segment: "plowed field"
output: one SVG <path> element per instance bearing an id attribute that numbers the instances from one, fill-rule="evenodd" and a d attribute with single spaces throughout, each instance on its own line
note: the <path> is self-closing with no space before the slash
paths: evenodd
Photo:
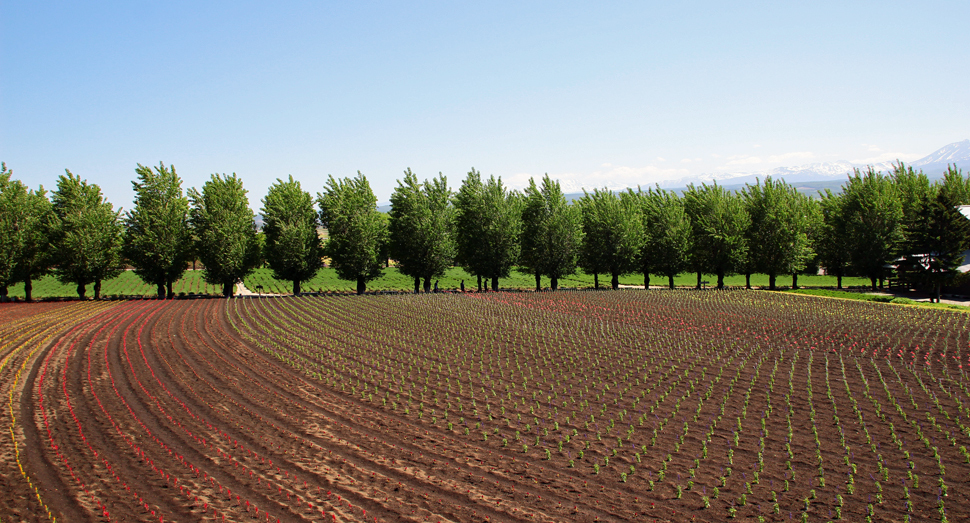
<path id="1" fill-rule="evenodd" d="M 0 310 L 0 427 L 0 521 L 722 521 L 726 519 L 780 521 L 970 521 L 969 315 L 957 312 L 749 291 L 617 291 L 70 303 L 53 307 L 22 304 Z"/>

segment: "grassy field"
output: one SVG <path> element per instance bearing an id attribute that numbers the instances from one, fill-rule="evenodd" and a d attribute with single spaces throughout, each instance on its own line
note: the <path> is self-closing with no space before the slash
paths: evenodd
<path id="1" fill-rule="evenodd" d="M 970 308 L 961 305 L 942 303 L 938 303 L 918 302 L 905 297 L 896 297 L 889 295 L 871 294 L 856 292 L 851 292 L 828 289 L 799 289 L 797 290 L 789 290 L 788 292 L 805 295 L 837 298 L 864 301 L 868 301 L 899 304 L 904 305 L 916 305 L 922 307 L 937 308 L 968 311 Z"/>
<path id="2" fill-rule="evenodd" d="M 322 269 L 314 279 L 302 285 L 303 292 L 353 292 L 356 288 L 355 282 L 338 279 L 333 269 Z M 274 279 L 270 269 L 258 269 L 245 279 L 245 286 L 252 291 L 257 292 L 257 286 L 262 286 L 263 292 L 270 293 L 288 294 L 293 290 L 290 283 Z M 384 270 L 384 276 L 367 284 L 368 291 L 394 290 L 413 290 L 413 280 L 401 274 L 393 267 Z M 460 287 L 460 283 L 463 279 L 467 290 L 477 289 L 477 279 L 460 268 L 451 268 L 439 281 L 439 288 L 443 290 L 455 290 Z M 514 270 L 509 278 L 500 279 L 500 287 L 504 289 L 535 289 L 534 277 Z M 574 275 L 561 279 L 559 285 L 563 288 L 592 288 L 594 280 L 593 276 L 580 272 Z M 800 275 L 799 286 L 816 287 L 835 287 L 835 277 Z M 696 274 L 683 274 L 675 278 L 675 285 L 682 287 L 694 286 L 696 282 Z M 643 285 L 643 275 L 628 275 L 620 277 L 620 285 Z M 843 286 L 864 286 L 869 282 L 863 278 L 843 278 Z M 725 285 L 730 286 L 744 286 L 745 282 L 744 276 L 725 277 Z M 752 286 L 768 286 L 768 276 L 760 275 L 752 275 Z M 651 285 L 666 285 L 667 279 L 653 275 Z M 600 287 L 608 287 L 610 279 L 608 275 L 600 275 Z M 705 275 L 704 280 L 712 283 L 716 283 L 716 275 Z M 778 278 L 778 285 L 790 284 L 790 278 Z M 546 289 L 549 285 L 549 278 L 542 278 L 542 284 Z"/>
<path id="3" fill-rule="evenodd" d="M 102 296 L 156 296 L 156 287 L 144 283 L 133 271 L 125 271 L 117 277 L 106 281 L 102 283 Z M 76 285 L 61 283 L 51 274 L 33 282 L 33 297 L 36 299 L 62 297 L 77 297 Z M 203 271 L 187 271 L 183 277 L 174 285 L 173 290 L 177 293 L 216 294 L 221 293 L 221 288 L 207 284 L 202 280 Z M 10 297 L 24 298 L 24 285 L 21 283 L 8 289 Z M 89 297 L 93 296 L 93 285 L 87 285 L 87 293 Z"/>
<path id="4" fill-rule="evenodd" d="M 120 276 L 102 283 L 102 296 L 155 296 L 156 288 L 145 283 L 131 271 L 124 271 Z M 356 288 L 355 282 L 339 279 L 333 269 L 326 268 L 320 270 L 315 278 L 303 284 L 303 292 L 354 292 Z M 292 291 L 291 282 L 275 280 L 270 269 L 262 268 L 256 270 L 245 279 L 246 288 L 256 292 L 288 294 Z M 75 285 L 62 283 L 52 276 L 48 275 L 34 282 L 33 295 L 35 299 L 67 297 L 76 297 Z M 204 282 L 203 277 L 204 271 L 193 271 L 189 270 L 174 286 L 176 294 L 221 294 L 221 288 Z M 367 291 L 413 290 L 413 280 L 401 274 L 394 267 L 385 269 L 382 277 L 368 283 Z M 477 280 L 460 268 L 451 268 L 439 281 L 439 288 L 443 290 L 458 290 L 463 279 L 467 290 L 477 289 Z M 500 279 L 500 287 L 504 289 L 533 289 L 535 285 L 533 276 L 513 271 L 509 278 Z M 560 280 L 560 288 L 593 288 L 593 276 L 580 272 Z M 826 276 L 802 276 L 798 279 L 801 287 L 835 287 L 835 278 Z M 675 279 L 675 285 L 682 287 L 693 287 L 696 282 L 696 275 L 684 273 Z M 620 278 L 620 285 L 643 286 L 643 275 L 627 275 Z M 743 275 L 725 277 L 726 286 L 742 287 L 745 283 Z M 865 286 L 868 282 L 863 278 L 843 278 L 844 286 Z M 23 283 L 9 288 L 9 297 L 24 298 Z M 768 286 L 767 275 L 752 275 L 752 286 Z M 666 285 L 666 278 L 652 276 L 651 285 Z M 609 275 L 600 275 L 600 287 L 609 287 Z M 716 282 L 716 275 L 705 275 L 704 279 L 711 285 Z M 778 278 L 779 287 L 790 283 L 790 278 Z M 89 297 L 93 295 L 93 286 L 89 285 L 86 292 Z M 548 289 L 549 278 L 542 278 L 542 285 Z"/>

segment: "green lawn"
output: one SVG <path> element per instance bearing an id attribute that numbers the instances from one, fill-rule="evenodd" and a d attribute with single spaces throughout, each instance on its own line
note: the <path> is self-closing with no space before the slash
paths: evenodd
<path id="1" fill-rule="evenodd" d="M 320 271 L 314 279 L 301 285 L 304 292 L 353 292 L 356 288 L 355 282 L 338 279 L 333 269 L 325 268 Z M 291 283 L 274 279 L 270 269 L 258 269 L 245 279 L 246 288 L 257 293 L 257 286 L 262 286 L 262 292 L 288 294 L 293 290 Z M 392 290 L 413 290 L 413 280 L 401 274 L 393 267 L 384 270 L 384 276 L 367 284 L 368 291 Z M 459 268 L 451 268 L 439 281 L 439 288 L 445 290 L 459 289 L 461 280 L 465 280 L 466 290 L 477 289 L 477 279 Z M 534 289 L 535 285 L 533 276 L 514 271 L 509 278 L 499 279 L 500 288 Z M 560 288 L 593 288 L 593 276 L 580 272 L 559 280 Z M 834 287 L 837 279 L 829 276 L 799 275 L 799 285 L 807 287 Z M 683 274 L 675 278 L 675 285 L 682 287 L 693 287 L 696 283 L 696 274 Z M 620 285 L 643 285 L 643 275 L 627 275 L 620 278 Z M 725 277 L 725 284 L 729 286 L 743 286 L 745 282 L 744 275 Z M 843 278 L 843 286 L 863 286 L 868 284 L 868 280 L 861 278 Z M 752 286 L 768 286 L 768 276 L 752 275 Z M 668 280 L 664 277 L 652 276 L 651 285 L 666 285 Z M 609 275 L 600 275 L 600 287 L 609 287 Z M 777 286 L 782 287 L 791 283 L 790 277 L 777 279 Z M 709 286 L 716 283 L 716 275 L 705 275 L 703 279 L 709 282 Z M 548 288 L 549 278 L 542 278 L 542 286 Z"/>
<path id="2" fill-rule="evenodd" d="M 133 271 L 124 271 L 118 277 L 102 282 L 102 296 L 157 296 L 156 287 L 144 283 Z M 63 284 L 54 277 L 49 275 L 33 282 L 33 298 L 38 299 L 52 297 L 77 297 L 76 286 L 72 284 Z M 173 289 L 176 293 L 221 294 L 221 288 L 206 284 L 202 279 L 203 271 L 186 271 L 185 275 L 174 285 Z M 24 298 L 24 284 L 20 283 L 8 289 L 10 297 Z M 93 297 L 93 285 L 87 285 L 87 297 Z"/>
<path id="3" fill-rule="evenodd" d="M 870 294 L 863 292 L 851 292 L 826 289 L 799 289 L 797 290 L 789 290 L 788 292 L 798 294 L 856 300 L 919 306 L 923 307 L 938 308 L 967 311 L 968 307 L 954 304 L 919 302 L 903 297 L 895 297 L 890 295 Z"/>
<path id="4" fill-rule="evenodd" d="M 102 283 L 102 296 L 156 296 L 156 288 L 145 283 L 131 271 L 124 271 L 120 276 Z M 320 270 L 315 278 L 301 285 L 304 292 L 355 292 L 356 282 L 337 279 L 334 269 L 326 268 Z M 245 279 L 245 284 L 252 292 L 258 292 L 259 285 L 265 293 L 289 294 L 292 290 L 291 283 L 274 279 L 270 269 L 262 268 L 256 270 Z M 173 290 L 178 294 L 221 294 L 221 287 L 204 283 L 202 277 L 205 271 L 193 271 L 189 270 L 174 286 Z M 33 293 L 35 299 L 54 297 L 76 297 L 75 285 L 61 283 L 49 275 L 34 282 Z M 401 274 L 394 267 L 385 269 L 382 277 L 367 284 L 368 291 L 398 290 L 413 290 L 413 280 Z M 460 268 L 451 268 L 439 281 L 439 288 L 443 290 L 457 290 L 464 279 L 467 291 L 477 289 L 477 280 Z M 533 276 L 514 271 L 509 278 L 500 279 L 500 287 L 504 289 L 533 289 L 535 285 Z M 559 280 L 560 288 L 593 288 L 593 276 L 580 272 Z M 835 287 L 835 278 L 826 276 L 803 276 L 799 276 L 799 285 L 805 287 Z M 682 287 L 693 287 L 696 282 L 696 274 L 684 274 L 675 277 L 675 285 Z M 627 275 L 620 278 L 621 285 L 643 286 L 643 275 Z M 843 286 L 865 286 L 869 282 L 863 278 L 843 278 Z M 727 286 L 744 286 L 744 276 L 731 276 L 724 279 Z M 24 298 L 23 283 L 8 288 L 10 297 Z M 767 275 L 752 275 L 752 286 L 768 286 Z M 664 277 L 652 276 L 651 285 L 666 285 L 667 281 Z M 609 287 L 609 275 L 600 275 L 600 286 Z M 778 286 L 790 285 L 790 277 L 778 278 Z M 716 282 L 716 275 L 705 275 L 703 279 L 709 282 L 709 287 Z M 542 278 L 542 287 L 549 288 L 549 278 Z M 87 296 L 93 296 L 93 286 L 88 285 Z"/>

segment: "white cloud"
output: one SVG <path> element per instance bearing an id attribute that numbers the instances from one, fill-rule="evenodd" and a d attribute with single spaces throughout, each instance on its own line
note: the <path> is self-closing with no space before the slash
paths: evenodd
<path id="1" fill-rule="evenodd" d="M 726 158 L 726 163 L 716 168 L 716 170 L 728 170 L 736 168 L 739 166 L 751 166 L 765 164 L 774 164 L 772 165 L 793 163 L 795 164 L 802 163 L 815 157 L 814 153 L 805 151 L 796 151 L 766 157 L 743 154 L 733 155 Z"/>
<path id="2" fill-rule="evenodd" d="M 657 156 L 657 161 L 664 162 L 666 161 L 666 159 L 662 157 Z"/>
<path id="3" fill-rule="evenodd" d="M 726 166 L 737 165 L 750 165 L 759 164 L 763 161 L 760 157 L 747 155 L 735 155 L 727 157 L 727 161 Z"/>
<path id="4" fill-rule="evenodd" d="M 776 155 L 769 156 L 766 161 L 768 163 L 775 163 L 796 160 L 809 160 L 815 157 L 814 153 L 805 151 L 801 151 L 797 152 L 792 152 Z"/>

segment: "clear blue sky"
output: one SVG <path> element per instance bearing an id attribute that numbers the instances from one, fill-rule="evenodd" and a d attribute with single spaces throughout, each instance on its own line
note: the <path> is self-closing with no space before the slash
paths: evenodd
<path id="1" fill-rule="evenodd" d="M 329 173 L 342 178 L 363 171 L 381 201 L 386 201 L 405 167 L 411 167 L 422 179 L 443 172 L 456 188 L 471 166 L 520 186 L 531 175 L 549 174 L 595 187 L 609 180 L 640 184 L 695 174 L 839 160 L 866 161 L 919 158 L 946 144 L 970 137 L 970 2 L 898 2 L 629 3 L 449 2 L 88 2 L 4 1 L 0 2 L 0 156 L 24 182 L 51 188 L 65 167 L 101 186 L 112 203 L 129 207 L 135 164 L 173 163 L 188 187 L 201 186 L 211 173 L 238 172 L 249 190 L 253 209 L 274 179 L 291 174 L 313 193 L 321 190 Z"/>

